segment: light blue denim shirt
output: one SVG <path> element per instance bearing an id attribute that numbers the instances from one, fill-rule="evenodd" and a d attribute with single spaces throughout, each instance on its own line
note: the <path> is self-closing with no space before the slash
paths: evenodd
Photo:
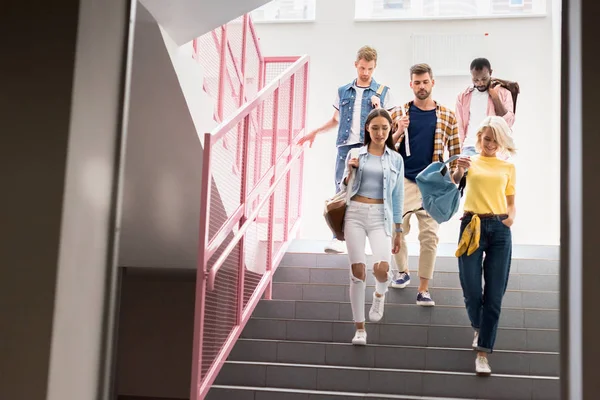
<path id="1" fill-rule="evenodd" d="M 386 233 L 391 237 L 393 230 L 393 224 L 398 224 L 402 223 L 403 206 L 404 198 L 404 165 L 402 156 L 397 152 L 391 149 L 386 146 L 382 156 L 383 170 L 384 207 L 385 213 L 384 219 L 386 223 L 385 228 Z M 351 191 L 351 197 L 357 194 L 361 184 L 362 172 L 368 152 L 366 145 L 359 149 L 358 156 L 359 164 Z M 341 191 L 347 188 L 343 181 L 349 176 L 348 163 L 351 153 L 349 153 L 346 160 L 344 178 L 340 184 Z"/>

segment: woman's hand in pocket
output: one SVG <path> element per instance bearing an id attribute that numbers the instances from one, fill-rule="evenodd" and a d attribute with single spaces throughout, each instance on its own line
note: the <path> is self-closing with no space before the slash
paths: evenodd
<path id="1" fill-rule="evenodd" d="M 513 225 L 514 221 L 512 218 L 509 217 L 501 221 L 504 225 L 510 228 Z"/>
<path id="2" fill-rule="evenodd" d="M 392 252 L 393 254 L 397 254 L 400 250 L 401 247 L 402 233 L 395 233 L 393 241 L 393 245 Z"/>

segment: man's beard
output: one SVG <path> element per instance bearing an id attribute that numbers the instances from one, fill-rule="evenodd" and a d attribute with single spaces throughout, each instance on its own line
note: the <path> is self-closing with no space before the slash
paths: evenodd
<path id="1" fill-rule="evenodd" d="M 431 92 L 425 91 L 420 91 L 416 93 L 416 97 L 420 100 L 424 100 L 428 98 L 430 96 Z"/>
<path id="2" fill-rule="evenodd" d="M 492 83 L 489 83 L 485 86 L 476 86 L 476 89 L 481 92 L 485 92 L 486 91 L 490 88 L 491 84 Z"/>

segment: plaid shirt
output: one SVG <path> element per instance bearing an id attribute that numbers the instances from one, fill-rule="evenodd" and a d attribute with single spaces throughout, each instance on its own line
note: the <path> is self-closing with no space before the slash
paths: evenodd
<path id="1" fill-rule="evenodd" d="M 437 119 L 434 142 L 434 148 L 432 158 L 432 162 L 443 160 L 445 149 L 448 149 L 449 156 L 460 154 L 460 143 L 457 120 L 453 112 L 436 101 L 436 113 Z M 397 121 L 402 115 L 402 109 L 398 106 L 391 110 L 391 115 L 394 122 L 393 132 L 397 130 Z M 450 168 L 453 172 L 457 165 L 456 160 L 450 164 Z M 404 105 L 404 109 L 408 112 L 413 101 Z M 402 132 L 397 144 L 401 143 L 404 138 L 404 133 Z"/>

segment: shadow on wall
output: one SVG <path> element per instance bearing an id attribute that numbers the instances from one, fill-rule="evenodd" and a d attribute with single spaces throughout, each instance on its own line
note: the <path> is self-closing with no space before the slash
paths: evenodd
<path id="1" fill-rule="evenodd" d="M 134 268 L 123 269 L 119 323 L 117 367 L 117 392 L 119 396 L 141 396 L 145 399 L 154 397 L 164 399 L 188 399 L 191 382 L 192 348 L 194 323 L 195 271 L 170 269 L 166 270 Z"/>

